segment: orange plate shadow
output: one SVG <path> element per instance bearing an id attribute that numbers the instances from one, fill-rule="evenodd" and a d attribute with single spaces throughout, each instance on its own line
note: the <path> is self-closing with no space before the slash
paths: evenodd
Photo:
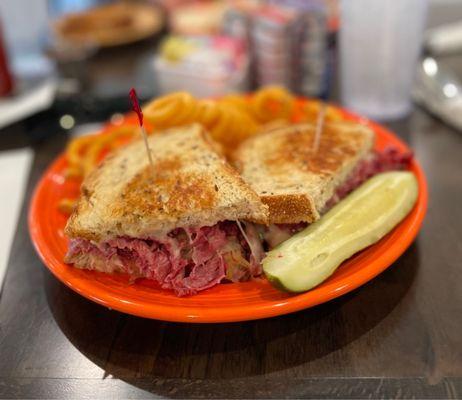
<path id="1" fill-rule="evenodd" d="M 413 161 L 411 168 L 419 182 L 419 196 L 416 205 L 410 214 L 391 232 L 379 242 L 356 255 L 341 265 L 331 277 L 313 290 L 300 294 L 287 294 L 274 289 L 264 278 L 250 282 L 231 284 L 222 284 L 191 297 L 178 298 L 170 291 L 160 289 L 153 283 L 143 279 L 131 285 L 125 275 L 112 275 L 76 269 L 64 263 L 63 258 L 67 249 L 68 241 L 62 232 L 67 218 L 56 209 L 59 200 L 66 197 L 75 197 L 78 192 L 78 183 L 63 180 L 63 171 L 66 166 L 65 155 L 60 155 L 46 171 L 36 188 L 31 203 L 29 214 L 29 227 L 32 240 L 38 253 L 45 264 L 56 277 L 73 290 L 85 297 L 107 307 L 123 312 L 143 317 L 169 321 L 209 323 L 251 320 L 286 314 L 311 307 L 333 299 L 353 290 L 376 276 L 392 264 L 410 245 L 418 233 L 426 211 L 428 196 L 425 176 L 417 161 Z M 376 132 L 376 149 L 382 149 L 388 145 L 393 145 L 404 151 L 409 150 L 407 146 L 392 133 L 383 127 L 346 111 L 341 111 L 346 119 L 369 125 Z"/>

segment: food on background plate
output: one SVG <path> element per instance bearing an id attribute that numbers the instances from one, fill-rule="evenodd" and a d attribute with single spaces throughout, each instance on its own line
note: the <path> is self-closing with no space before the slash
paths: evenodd
<path id="1" fill-rule="evenodd" d="M 255 191 L 269 208 L 269 227 L 264 229 L 263 234 L 272 248 L 311 223 L 316 221 L 335 204 L 367 179 L 380 172 L 391 170 L 407 169 L 412 158 L 412 154 L 402 154 L 397 149 L 389 148 L 381 152 L 373 151 L 375 137 L 373 131 L 364 125 L 348 122 L 325 122 L 318 151 L 313 148 L 316 126 L 308 124 L 300 124 L 273 130 L 251 138 L 241 144 L 233 155 L 234 163 L 243 178 Z"/>
<path id="2" fill-rule="evenodd" d="M 284 290 L 292 292 L 301 292 L 306 291 L 318 285 L 331 276 L 341 263 L 359 251 L 375 243 L 393 229 L 412 209 L 417 199 L 418 193 L 418 183 L 412 172 L 394 171 L 379 174 L 370 179 L 336 205 L 320 219 L 269 252 L 262 262 L 265 274 L 272 284 Z"/>
<path id="3" fill-rule="evenodd" d="M 143 142 L 137 141 L 115 152 L 86 177 L 81 188 L 81 197 L 75 210 L 68 221 L 65 232 L 71 239 L 66 261 L 77 267 L 106 272 L 126 272 L 133 278 L 148 278 L 156 281 L 162 288 L 171 289 L 178 295 L 190 295 L 215 285 L 226 279 L 230 281 L 242 281 L 261 274 L 262 246 L 252 222 L 267 224 L 267 208 L 240 177 L 215 150 L 210 138 L 198 124 L 187 127 L 169 130 L 149 138 L 155 170 L 150 167 Z"/>
<path id="4" fill-rule="evenodd" d="M 189 35 L 207 35 L 220 33 L 221 29 L 223 15 L 228 6 L 226 2 L 192 2 L 184 4 L 176 4 L 170 5 L 169 20 L 169 24 L 170 30 L 176 34 Z"/>
<path id="5" fill-rule="evenodd" d="M 168 36 L 162 43 L 153 63 L 160 93 L 164 94 L 184 90 L 197 97 L 211 97 L 222 96 L 227 93 L 237 91 L 245 91 L 247 87 L 249 61 L 244 42 L 240 39 L 221 35 L 213 35 L 209 36 Z"/>
<path id="6" fill-rule="evenodd" d="M 162 14 L 158 8 L 148 4 L 130 3 L 120 1 L 112 4 L 108 4 L 92 8 L 82 12 L 68 14 L 54 22 L 53 28 L 59 39 L 79 45 L 88 45 L 102 47 L 108 47 L 131 43 L 140 40 L 144 39 L 155 34 L 161 30 L 164 23 Z"/>

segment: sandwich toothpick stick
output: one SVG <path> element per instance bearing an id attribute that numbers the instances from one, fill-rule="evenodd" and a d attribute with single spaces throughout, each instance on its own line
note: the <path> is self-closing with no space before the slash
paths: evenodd
<path id="1" fill-rule="evenodd" d="M 151 152 L 148 141 L 147 133 L 144 127 L 143 122 L 143 114 L 141 109 L 139 103 L 135 89 L 131 88 L 129 95 L 133 111 L 137 114 L 140 127 L 140 131 L 143 138 L 148 158 L 150 164 L 153 172 L 154 172 L 154 164 L 152 158 Z"/>
<path id="2" fill-rule="evenodd" d="M 321 102 L 318 114 L 318 118 L 317 118 L 315 134 L 314 141 L 312 149 L 313 153 L 316 153 L 318 151 L 322 133 L 323 131 L 327 105 L 325 102 Z"/>

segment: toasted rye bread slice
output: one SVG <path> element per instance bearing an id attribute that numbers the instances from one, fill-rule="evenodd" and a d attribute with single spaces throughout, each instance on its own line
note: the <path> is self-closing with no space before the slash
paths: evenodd
<path id="1" fill-rule="evenodd" d="M 246 140 L 233 154 L 233 162 L 244 179 L 257 193 L 270 210 L 270 223 L 286 223 L 313 222 L 320 218 L 320 213 L 328 200 L 332 197 L 336 189 L 350 174 L 359 162 L 369 154 L 374 142 L 374 133 L 368 128 L 360 124 L 344 122 L 325 123 L 318 151 L 313 153 L 315 126 L 307 124 L 290 126 L 270 131 Z"/>
<path id="2" fill-rule="evenodd" d="M 268 220 L 268 208 L 223 157 L 214 151 L 214 144 L 199 124 L 173 129 L 148 137 L 154 163 L 154 171 L 150 166 L 143 141 L 137 141 L 108 156 L 84 181 L 81 188 L 81 196 L 76 209 L 68 221 L 65 232 L 71 238 L 82 238 L 99 242 L 115 236 L 148 237 L 153 234 L 166 233 L 177 227 L 210 226 L 222 220 L 247 220 L 265 224 Z"/>

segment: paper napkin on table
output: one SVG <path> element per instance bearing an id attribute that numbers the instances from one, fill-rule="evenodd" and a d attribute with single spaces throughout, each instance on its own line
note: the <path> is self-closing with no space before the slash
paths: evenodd
<path id="1" fill-rule="evenodd" d="M 44 110 L 50 107 L 54 100 L 56 89 L 56 81 L 50 78 L 36 86 L 29 89 L 15 96 L 0 98 L 0 129 L 15 122 L 28 117 L 36 113 Z"/>
<path id="2" fill-rule="evenodd" d="M 19 149 L 21 150 L 0 151 L 0 186 L 2 189 L 2 194 L 0 197 L 0 219 L 1 223 L 0 232 L 0 292 L 2 287 L 5 275 L 11 247 L 16 230 L 20 211 L 23 204 L 25 190 L 29 174 L 33 151 L 29 149 Z"/>

